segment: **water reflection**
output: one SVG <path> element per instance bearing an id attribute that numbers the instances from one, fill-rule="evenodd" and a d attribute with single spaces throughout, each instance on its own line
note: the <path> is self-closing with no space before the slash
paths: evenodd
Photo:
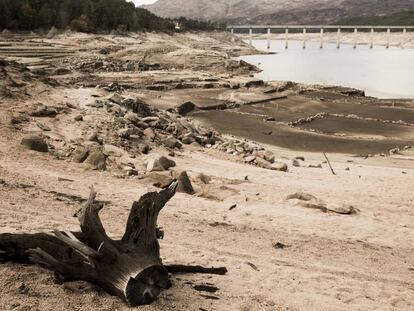
<path id="1" fill-rule="evenodd" d="M 289 40 L 289 49 L 285 49 L 285 40 L 273 40 L 270 51 L 278 52 L 274 55 L 255 55 L 241 57 L 246 61 L 256 65 L 263 70 L 257 77 L 266 80 L 288 80 L 303 83 L 347 86 L 365 90 L 367 96 L 373 96 L 383 98 L 414 98 L 414 49 L 404 49 L 392 47 L 388 49 L 383 46 L 375 46 L 371 50 L 368 45 L 359 45 L 355 50 L 352 44 L 342 44 L 338 50 L 335 43 L 324 43 L 324 48 L 320 50 L 320 42 L 306 42 L 306 49 L 303 49 L 303 41 Z M 254 40 L 253 44 L 257 49 L 267 50 L 267 40 Z"/>

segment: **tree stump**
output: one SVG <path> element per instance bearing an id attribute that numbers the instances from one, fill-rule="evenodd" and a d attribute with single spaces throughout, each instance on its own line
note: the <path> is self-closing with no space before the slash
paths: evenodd
<path id="1" fill-rule="evenodd" d="M 0 260 L 4 261 L 27 262 L 35 263 L 55 271 L 55 275 L 61 282 L 79 280 L 83 280 L 98 285 L 111 294 L 120 297 L 131 306 L 150 304 L 157 298 L 161 290 L 171 287 L 168 268 L 162 264 L 158 239 L 163 237 L 163 233 L 157 226 L 157 219 L 160 211 L 176 192 L 178 184 L 175 180 L 169 187 L 159 192 L 151 192 L 144 195 L 138 201 L 133 203 L 124 234 L 121 240 L 114 240 L 108 237 L 99 217 L 99 211 L 103 208 L 103 204 L 95 202 L 96 193 L 92 187 L 88 201 L 84 205 L 78 215 L 81 231 L 76 233 L 56 231 L 52 234 L 45 233 L 31 234 L 0 234 Z M 206 268 L 174 265 L 171 272 L 199 272 L 206 273 Z M 210 270 L 211 273 L 222 274 L 224 268 Z"/>

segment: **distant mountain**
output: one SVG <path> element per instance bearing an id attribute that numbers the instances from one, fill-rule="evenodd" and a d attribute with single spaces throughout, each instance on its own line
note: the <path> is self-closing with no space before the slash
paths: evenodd
<path id="1" fill-rule="evenodd" d="M 189 18 L 205 20 L 215 20 L 226 21 L 241 24 L 245 23 L 266 24 L 283 24 L 287 23 L 292 24 L 330 24 L 338 21 L 356 17 L 373 16 L 382 16 L 407 11 L 414 10 L 414 0 L 158 0 L 155 4 L 143 6 L 155 14 L 164 17 L 171 17 L 173 18 L 183 16 Z"/>

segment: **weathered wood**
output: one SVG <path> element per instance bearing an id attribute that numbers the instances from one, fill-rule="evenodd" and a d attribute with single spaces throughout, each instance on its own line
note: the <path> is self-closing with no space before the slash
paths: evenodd
<path id="1" fill-rule="evenodd" d="M 158 193 L 154 192 L 145 194 L 138 202 L 134 202 L 123 239 L 119 241 L 112 240 L 107 235 L 99 217 L 99 212 L 104 205 L 95 202 L 96 192 L 92 189 L 88 200 L 79 214 L 81 233 L 55 231 L 53 235 L 48 233 L 14 235 L 6 234 L 0 235 L 0 259 L 36 263 L 55 271 L 61 280 L 84 280 L 99 285 L 108 292 L 121 298 L 133 306 L 151 303 L 159 294 L 161 290 L 171 286 L 168 272 L 161 262 L 157 238 L 158 232 L 156 225 L 159 212 L 162 208 L 175 194 L 178 182 L 174 182 L 166 189 Z"/>
<path id="2" fill-rule="evenodd" d="M 156 226 L 159 213 L 168 201 L 175 195 L 178 185 L 178 181 L 173 181 L 169 187 L 159 192 L 153 192 L 143 195 L 138 201 L 133 203 L 124 234 L 121 240 L 113 240 L 107 235 L 99 217 L 99 212 L 103 207 L 102 203 L 95 201 L 96 193 L 92 187 L 90 195 L 78 214 L 81 232 L 57 231 L 50 233 L 22 234 L 0 234 L 0 261 L 9 261 L 38 264 L 54 271 L 59 282 L 82 280 L 96 284 L 104 289 L 110 294 L 118 296 L 132 306 L 148 304 L 154 301 L 162 290 L 171 287 L 169 273 L 199 273 L 224 274 L 228 271 L 225 267 L 217 268 L 206 268 L 198 266 L 188 266 L 180 265 L 164 266 L 161 260 L 158 239 L 163 237 L 163 232 Z"/>

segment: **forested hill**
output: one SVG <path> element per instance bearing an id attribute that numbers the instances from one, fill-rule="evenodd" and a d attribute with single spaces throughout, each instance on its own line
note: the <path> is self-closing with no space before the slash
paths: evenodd
<path id="1" fill-rule="evenodd" d="M 49 29 L 52 27 L 63 29 L 70 28 L 76 31 L 89 32 L 114 30 L 123 31 L 152 30 L 174 30 L 174 25 L 173 21 L 159 17 L 143 8 L 135 8 L 134 4 L 125 0 L 0 0 L 0 29 L 21 30 Z M 199 22 L 185 19 L 180 21 L 184 27 L 190 29 L 208 29 L 213 28 L 211 24 L 204 22 Z"/>

